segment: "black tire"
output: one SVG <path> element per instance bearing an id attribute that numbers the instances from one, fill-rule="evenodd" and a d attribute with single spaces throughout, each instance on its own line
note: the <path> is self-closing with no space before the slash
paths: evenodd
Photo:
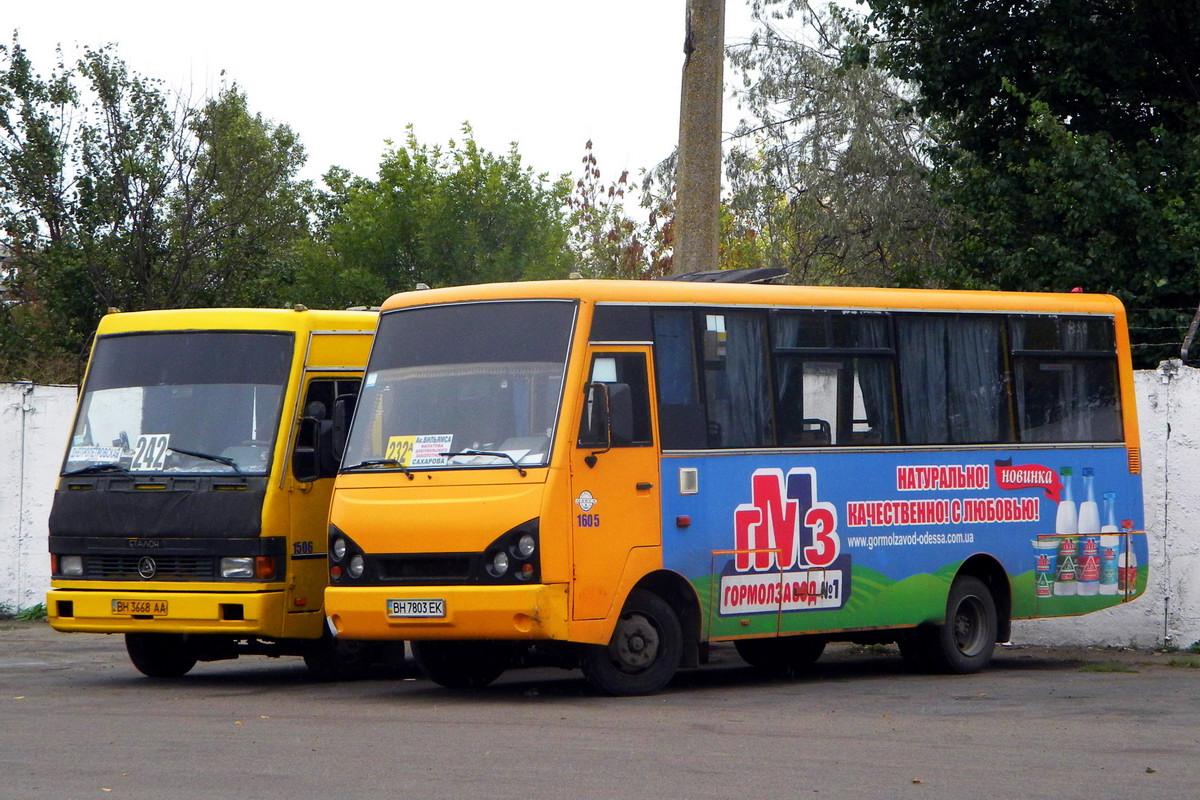
<path id="1" fill-rule="evenodd" d="M 608 645 L 584 645 L 581 665 L 589 683 L 600 692 L 616 696 L 648 695 L 658 692 L 669 683 L 680 665 L 683 645 L 682 629 L 677 615 L 671 605 L 657 595 L 647 591 L 636 590 L 629 595 Z"/>
<path id="2" fill-rule="evenodd" d="M 303 657 L 307 670 L 313 679 L 327 682 L 358 679 L 366 676 L 372 664 L 372 651 L 369 643 L 356 640 L 346 640 L 335 638 L 325 629 L 320 639 L 310 642 L 304 649 Z"/>
<path id="3" fill-rule="evenodd" d="M 755 669 L 773 675 L 788 676 L 803 673 L 821 657 L 827 643 L 821 638 L 807 636 L 784 636 L 786 637 L 735 640 L 734 644 L 739 656 Z"/>
<path id="4" fill-rule="evenodd" d="M 972 576 L 959 576 L 953 583 L 948 597 L 945 624 L 919 628 L 898 642 L 902 656 L 915 667 L 942 673 L 967 674 L 978 672 L 989 664 L 997 636 L 997 613 L 992 593 L 982 581 Z"/>
<path id="5" fill-rule="evenodd" d="M 185 675 L 194 667 L 198 660 L 194 649 L 188 644 L 187 637 L 181 634 L 126 633 L 125 638 L 127 651 L 134 666 L 144 675 L 154 678 L 175 678 Z"/>
<path id="6" fill-rule="evenodd" d="M 481 688 L 495 681 L 513 662 L 513 649 L 505 643 L 474 641 L 454 641 L 429 640 L 410 642 L 415 662 L 427 678 L 444 687 L 454 689 L 466 689 Z"/>
<path id="7" fill-rule="evenodd" d="M 935 645 L 931 640 L 929 628 L 918 628 L 903 634 L 895 640 L 901 656 L 906 665 L 913 670 L 920 672 L 929 672 L 932 668 L 929 653 Z"/>

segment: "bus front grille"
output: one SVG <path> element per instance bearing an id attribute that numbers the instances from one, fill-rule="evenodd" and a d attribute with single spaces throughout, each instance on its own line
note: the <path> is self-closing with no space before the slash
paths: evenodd
<path id="1" fill-rule="evenodd" d="M 475 554 L 430 554 L 424 555 L 385 556 L 375 559 L 379 580 L 383 582 L 398 583 L 418 585 L 423 584 L 466 584 L 473 571 L 473 561 L 479 557 Z"/>
<path id="2" fill-rule="evenodd" d="M 213 580 L 216 576 L 216 559 L 209 556 L 165 556 L 161 555 L 153 557 L 154 566 L 149 578 L 144 574 L 147 570 L 146 565 L 142 564 L 142 556 L 134 555 L 93 555 L 86 558 L 85 578 L 94 579 L 131 580 Z"/>

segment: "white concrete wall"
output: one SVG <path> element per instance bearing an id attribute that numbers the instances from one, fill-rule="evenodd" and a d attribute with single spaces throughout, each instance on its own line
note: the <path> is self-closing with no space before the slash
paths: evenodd
<path id="1" fill-rule="evenodd" d="M 44 386 L 25 383 L 0 383 L 0 453 L 9 454 L 0 459 L 0 605 L 13 612 L 43 603 L 49 584 L 49 560 L 46 537 L 49 512 L 58 472 L 65 450 L 76 401 L 76 388 L 72 386 Z"/>
<path id="2" fill-rule="evenodd" d="M 1200 369 L 1165 361 L 1157 371 L 1137 371 L 1135 377 L 1142 450 L 1145 520 L 1150 552 L 1150 582 L 1144 595 L 1129 604 L 1078 618 L 1034 620 L 1014 623 L 1012 638 L 1016 643 L 1131 646 L 1144 648 L 1165 645 L 1186 647 L 1200 640 L 1200 517 L 1200 490 L 1195 479 L 1200 473 Z"/>
<path id="3" fill-rule="evenodd" d="M 1141 430 L 1146 525 L 1149 535 L 1151 580 L 1145 595 L 1130 604 L 1078 618 L 1036 620 L 1015 622 L 1012 638 L 1015 643 L 1135 646 L 1145 648 L 1171 644 L 1184 648 L 1200 639 L 1200 493 L 1195 476 L 1200 475 L 1200 370 L 1168 362 L 1157 371 L 1142 371 L 1134 374 Z M 16 611 L 43 602 L 50 574 L 45 535 L 52 493 L 69 432 L 76 396 L 75 388 L 0 383 L 0 452 L 12 454 L 0 462 L 0 604 Z"/>

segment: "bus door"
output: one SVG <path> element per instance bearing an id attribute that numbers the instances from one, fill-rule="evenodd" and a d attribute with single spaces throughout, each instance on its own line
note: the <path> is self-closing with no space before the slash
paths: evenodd
<path id="1" fill-rule="evenodd" d="M 327 582 L 326 543 L 329 503 L 339 458 L 334 449 L 332 434 L 335 402 L 339 397 L 356 396 L 362 379 L 355 373 L 332 375 L 307 375 L 293 427 L 292 459 L 288 470 L 292 488 L 290 494 L 290 532 L 287 550 L 290 595 L 286 610 L 295 613 L 322 611 L 324 589 Z"/>
<path id="2" fill-rule="evenodd" d="M 573 574 L 571 598 L 572 618 L 581 620 L 603 618 L 617 610 L 612 608 L 630 550 L 636 547 L 661 546 L 658 474 L 659 450 L 653 436 L 649 346 L 590 346 L 587 385 L 576 428 L 578 432 L 571 458 L 571 509 Z"/>

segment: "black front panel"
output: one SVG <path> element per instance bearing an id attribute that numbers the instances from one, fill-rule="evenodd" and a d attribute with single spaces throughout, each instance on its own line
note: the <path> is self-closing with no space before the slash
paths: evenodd
<path id="1" fill-rule="evenodd" d="M 89 580 L 172 581 L 213 581 L 219 578 L 220 558 L 269 556 L 275 559 L 277 580 L 283 579 L 286 565 L 286 540 L 282 537 L 246 539 L 202 539 L 130 537 L 64 536 L 50 535 L 49 550 L 51 554 L 81 556 L 83 564 L 83 575 L 78 577 Z M 152 559 L 151 569 L 147 569 L 146 558 Z"/>
<path id="2" fill-rule="evenodd" d="M 81 476 L 62 480 L 54 498 L 49 520 L 51 536 L 91 537 L 230 539 L 259 537 L 261 531 L 261 519 L 267 479 L 254 477 L 230 478 L 203 477 L 136 479 L 123 476 Z"/>

